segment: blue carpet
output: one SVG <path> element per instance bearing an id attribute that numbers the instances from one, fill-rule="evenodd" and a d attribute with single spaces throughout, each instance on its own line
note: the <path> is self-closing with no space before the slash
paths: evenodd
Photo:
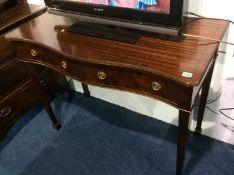
<path id="1" fill-rule="evenodd" d="M 53 100 L 52 105 L 57 115 L 63 126 L 61 130 L 57 131 L 52 128 L 45 111 L 39 106 L 36 107 L 22 117 L 11 130 L 7 138 L 0 143 L 0 175 L 171 175 L 175 174 L 176 148 L 176 127 L 157 120 L 128 110 L 92 97 L 87 99 L 82 94 L 71 91 L 69 94 L 64 94 Z M 187 151 L 184 171 L 184 175 L 234 175 L 234 151 L 232 146 L 204 136 L 199 137 L 195 137 L 190 133 L 189 141 Z"/>

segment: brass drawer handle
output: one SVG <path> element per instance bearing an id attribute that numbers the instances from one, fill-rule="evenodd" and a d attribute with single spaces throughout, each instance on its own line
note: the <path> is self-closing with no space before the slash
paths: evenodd
<path id="1" fill-rule="evenodd" d="M 8 114 L 9 116 L 11 112 L 11 108 L 9 106 L 5 106 L 4 108 L 0 110 L 0 118 L 3 118 L 8 116 Z"/>
<path id="2" fill-rule="evenodd" d="M 36 57 L 38 53 L 35 49 L 31 49 L 30 52 L 30 54 L 34 57 Z"/>
<path id="3" fill-rule="evenodd" d="M 161 86 L 158 82 L 152 82 L 152 87 L 154 91 L 157 91 L 161 90 L 162 87 Z"/>
<path id="4" fill-rule="evenodd" d="M 101 80 L 107 79 L 105 78 L 107 77 L 106 73 L 102 72 L 104 71 L 99 71 L 97 74 L 98 78 Z"/>
<path id="5" fill-rule="evenodd" d="M 67 65 L 66 61 L 62 61 L 62 66 L 65 70 L 66 69 L 68 65 Z"/>

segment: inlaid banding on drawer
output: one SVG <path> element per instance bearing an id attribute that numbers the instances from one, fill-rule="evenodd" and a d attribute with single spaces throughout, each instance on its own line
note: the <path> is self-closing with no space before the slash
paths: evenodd
<path id="1" fill-rule="evenodd" d="M 18 58 L 23 59 L 33 60 L 38 61 L 44 61 L 46 53 L 44 53 L 44 49 L 35 45 L 28 43 L 17 43 L 16 47 Z"/>
<path id="2" fill-rule="evenodd" d="M 59 53 L 48 48 L 40 46 L 33 44 L 21 42 L 17 42 L 15 45 L 17 49 L 19 58 L 25 61 L 33 62 L 41 64 L 59 71 L 83 82 L 88 84 L 92 84 L 111 88 L 124 90 L 141 94 L 156 98 L 173 105 L 173 106 L 177 106 L 179 100 L 177 97 L 180 92 L 180 87 L 176 85 L 178 84 L 168 79 L 161 76 L 154 75 L 145 71 L 129 68 L 112 65 L 104 65 L 96 63 L 89 63 L 81 61 L 77 61 L 70 59 L 66 56 Z M 31 53 L 32 47 L 36 52 Z"/>
<path id="3" fill-rule="evenodd" d="M 159 78 L 159 77 L 146 72 L 136 71 L 138 70 L 133 70 L 129 68 L 121 68 L 113 66 L 98 65 L 90 63 L 82 63 L 81 68 L 82 75 L 84 78 L 84 82 L 96 85 L 105 86 L 113 88 L 125 90 L 147 95 L 152 97 L 161 99 L 175 106 L 178 104 L 178 99 L 177 97 L 180 92 L 180 88 L 173 82 L 167 79 Z"/>
<path id="4" fill-rule="evenodd" d="M 17 51 L 18 58 L 23 61 L 27 61 L 36 63 L 41 64 L 70 76 L 79 80 L 81 80 L 79 68 L 78 63 L 68 58 L 61 54 L 46 47 L 44 47 L 34 44 L 22 42 L 16 42 L 15 44 Z"/>
<path id="5" fill-rule="evenodd" d="M 37 95 L 35 94 L 33 86 L 31 82 L 26 82 L 13 92 L 11 96 L 7 97 L 7 98 L 0 102 L 0 109 L 1 113 L 0 122 L 0 127 L 2 127 L 13 121 L 17 120 L 18 117 L 21 112 L 28 108 L 29 104 L 32 104 L 37 99 Z M 27 99 L 28 102 L 26 103 L 22 103 L 22 99 Z M 20 103 L 21 105 L 18 104 Z"/>

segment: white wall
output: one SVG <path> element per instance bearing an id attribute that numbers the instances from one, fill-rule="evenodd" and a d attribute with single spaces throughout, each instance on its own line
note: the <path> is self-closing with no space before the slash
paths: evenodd
<path id="1" fill-rule="evenodd" d="M 219 109 L 224 108 L 234 108 L 234 68 L 233 70 L 234 63 L 234 56 L 233 58 L 234 50 L 234 46 L 228 45 L 221 45 L 220 50 L 228 52 L 225 54 L 220 54 L 217 60 L 212 80 L 208 99 L 214 99 L 220 97 L 216 102 L 206 105 L 212 110 L 206 110 L 204 115 L 203 130 L 203 134 L 232 144 L 234 143 L 234 120 L 229 119 L 223 116 L 219 111 Z M 190 0 L 190 10 L 203 16 L 213 18 L 226 19 L 234 21 L 234 12 L 233 14 L 234 0 L 221 0 L 223 1 L 215 0 Z M 223 39 L 224 40 L 234 43 L 234 27 L 231 23 Z M 233 110 L 224 112 L 234 119 L 234 114 Z M 195 8 L 194 7 L 197 1 L 201 7 Z M 213 110 L 213 112 L 210 111 Z"/>
<path id="2" fill-rule="evenodd" d="M 220 50 L 228 52 L 225 54 L 220 54 L 217 60 L 209 92 L 208 100 L 211 99 L 215 99 L 219 97 L 217 101 L 211 104 L 206 104 L 211 110 L 206 109 L 204 116 L 203 129 L 203 134 L 232 144 L 234 143 L 234 121 L 223 116 L 219 111 L 219 109 L 224 108 L 233 107 L 234 95 L 234 80 L 233 82 L 234 72 L 233 68 L 234 60 L 233 56 L 234 46 L 221 44 Z M 206 17 L 234 20 L 234 14 L 232 9 L 234 4 L 234 0 L 225 0 L 221 1 L 217 0 L 189 0 L 189 11 L 199 14 Z M 227 30 L 226 34 L 223 39 L 227 41 L 234 42 L 234 26 L 230 25 L 229 29 Z M 227 113 L 230 117 L 234 118 L 234 112 L 228 110 Z M 194 122 L 193 125 L 194 127 L 196 122 Z"/>
<path id="3" fill-rule="evenodd" d="M 233 107 L 234 105 L 231 101 L 234 101 L 234 69 L 230 69 L 234 66 L 234 62 L 233 53 L 234 49 L 233 46 L 228 46 L 224 45 L 219 49 L 227 52 L 227 54 L 220 54 L 217 60 L 212 81 L 208 99 L 214 99 L 220 95 L 220 98 L 215 102 L 206 106 L 215 111 L 213 112 L 206 109 L 204 117 L 203 128 L 203 134 L 229 143 L 234 143 L 234 135 L 233 133 L 234 123 L 232 120 L 225 118 L 218 112 L 221 107 Z M 148 116 L 153 117 L 171 124 L 177 125 L 178 110 L 170 106 L 153 99 L 131 93 L 108 89 L 91 86 L 89 86 L 92 96 L 99 98 L 124 107 L 131 110 Z M 234 0 L 189 0 L 189 7 L 188 11 L 196 13 L 204 16 L 234 20 L 234 14 L 232 10 L 234 4 Z M 234 30 L 233 26 L 231 26 L 224 38 L 224 40 L 231 40 L 234 36 Z M 74 89 L 78 91 L 82 92 L 82 89 L 80 83 L 72 80 L 70 82 Z M 43 0 L 28 0 L 29 3 L 39 4 L 43 4 Z M 196 123 L 192 116 L 190 131 L 191 129 L 193 131 Z M 229 112 L 228 114 L 234 117 L 234 112 Z"/>
<path id="4" fill-rule="evenodd" d="M 28 3 L 33 4 L 44 5 L 44 0 L 27 0 Z"/>

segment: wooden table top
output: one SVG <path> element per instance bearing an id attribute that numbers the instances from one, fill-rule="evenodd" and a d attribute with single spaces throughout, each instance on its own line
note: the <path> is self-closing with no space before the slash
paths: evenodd
<path id="1" fill-rule="evenodd" d="M 154 73 L 166 77 L 186 86 L 191 87 L 199 84 L 206 70 L 214 56 L 218 47 L 219 43 L 211 40 L 185 36 L 181 36 L 178 38 L 163 38 L 158 35 L 152 36 L 152 34 L 145 34 L 134 44 L 126 43 L 70 33 L 66 32 L 66 30 L 74 21 L 74 19 L 46 13 L 28 22 L 23 24 L 18 28 L 12 31 L 6 35 L 8 40 L 23 41 L 34 43 L 45 46 L 54 51 L 58 52 L 71 59 L 88 62 L 93 62 L 99 64 L 113 65 L 123 67 L 127 67 Z M 190 18 L 185 20 L 183 26 L 183 33 L 197 35 L 211 38 L 219 40 L 222 38 L 228 25 L 228 22 L 223 20 L 205 19 L 198 19 Z M 192 77 L 190 78 L 182 76 L 182 72 L 187 72 L 192 73 Z"/>
<path id="2" fill-rule="evenodd" d="M 2 10 L 0 14 L 0 34 L 2 34 L 7 31 L 12 27 L 20 22 L 24 21 L 23 20 L 32 16 L 37 16 L 43 13 L 47 8 L 48 7 L 38 5 L 28 4 L 27 1 L 22 1 L 18 4 L 14 4 L 10 7 L 9 7 L 4 11 Z"/>

